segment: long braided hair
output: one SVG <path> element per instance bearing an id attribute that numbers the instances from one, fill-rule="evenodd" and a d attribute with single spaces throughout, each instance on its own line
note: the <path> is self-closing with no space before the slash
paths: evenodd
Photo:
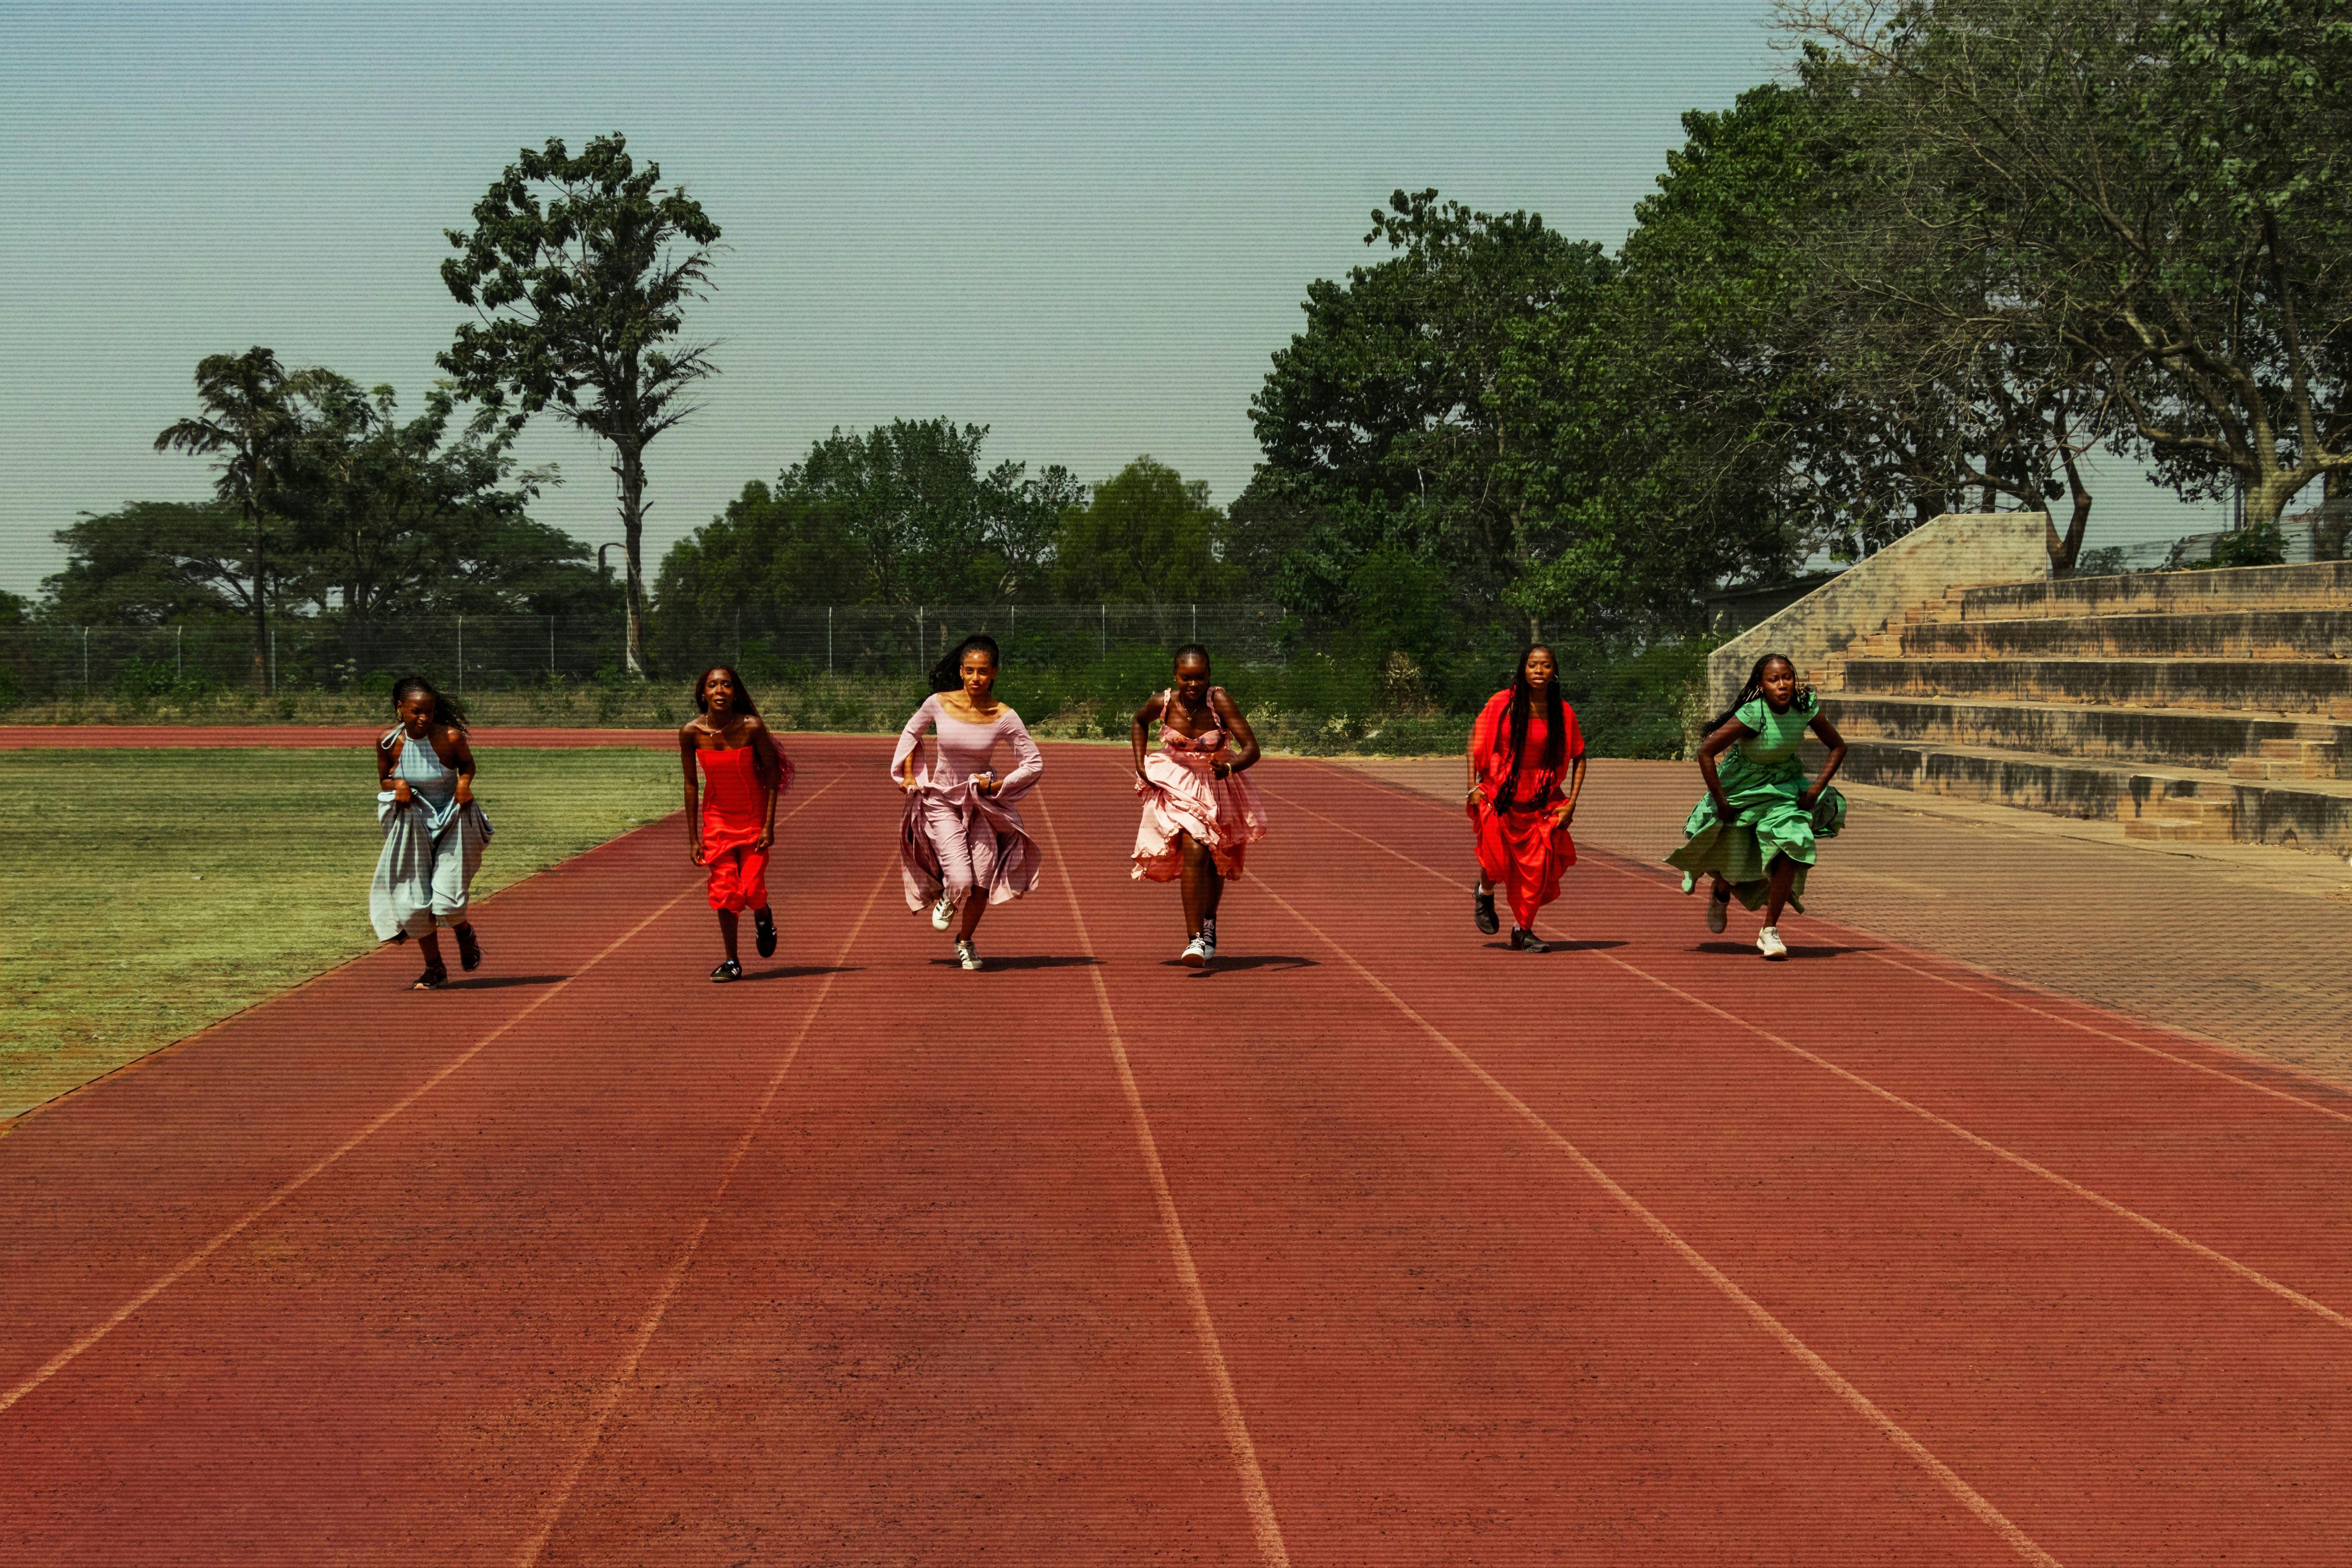
<path id="1" fill-rule="evenodd" d="M 1729 706 L 1709 721 L 1705 732 L 1712 733 L 1732 720 L 1739 709 L 1761 694 L 1760 685 L 1762 675 L 1769 665 L 1775 661 L 1789 664 L 1792 674 L 1797 670 L 1792 659 L 1783 653 L 1769 652 L 1757 660 L 1743 686 Z M 1813 687 L 1802 686 L 1793 689 L 1790 705 L 1793 711 L 1809 714 L 1818 704 Z"/>
<path id="2" fill-rule="evenodd" d="M 1556 771 L 1565 763 L 1567 728 L 1556 653 L 1547 645 L 1536 643 L 1522 648 L 1514 668 L 1511 711 L 1509 720 L 1511 775 L 1515 780 L 1523 763 L 1534 691 L 1526 676 L 1526 664 L 1534 652 L 1541 650 L 1553 658 L 1554 678 L 1545 685 L 1548 727 L 1541 766 Z"/>

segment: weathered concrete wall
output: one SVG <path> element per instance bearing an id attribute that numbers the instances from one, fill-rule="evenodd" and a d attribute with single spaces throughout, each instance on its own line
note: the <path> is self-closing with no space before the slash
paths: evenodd
<path id="1" fill-rule="evenodd" d="M 2037 512 L 1943 515 L 1843 573 L 1836 579 L 1726 644 L 1709 658 L 1709 691 L 1716 706 L 1729 702 L 1757 658 L 1768 652 L 1783 652 L 1798 665 L 1801 680 L 1819 680 L 1827 660 L 1860 637 L 1879 631 L 1911 607 L 1942 597 L 1946 588 L 2045 580 L 2048 574 L 2048 515 Z"/>

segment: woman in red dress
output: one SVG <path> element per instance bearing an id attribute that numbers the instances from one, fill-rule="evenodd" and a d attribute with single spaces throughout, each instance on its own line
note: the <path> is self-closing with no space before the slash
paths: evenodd
<path id="1" fill-rule="evenodd" d="M 738 947 L 739 914 L 748 908 L 753 915 L 758 952 L 772 957 L 778 944 L 764 878 L 778 798 L 789 788 L 793 771 L 759 714 L 751 694 L 731 667 L 715 667 L 703 673 L 695 689 L 698 716 L 682 726 L 678 735 L 684 777 L 684 801 L 692 863 L 709 868 L 709 900 L 717 916 L 726 956 L 709 977 L 715 983 L 733 982 L 742 976 Z"/>
<path id="2" fill-rule="evenodd" d="M 1513 950 L 1543 952 L 1549 948 L 1531 930 L 1539 910 L 1558 898 L 1561 871 L 1576 860 L 1569 828 L 1586 773 L 1585 746 L 1572 709 L 1559 692 L 1556 659 L 1549 647 L 1538 644 L 1522 651 L 1512 685 L 1491 699 L 1472 727 L 1467 756 L 1470 779 L 1465 810 L 1474 828 L 1481 876 L 1474 893 L 1474 915 L 1479 931 L 1493 935 L 1498 929 L 1493 897 L 1497 885 L 1505 889 L 1515 919 L 1509 944 Z M 1570 773 L 1565 797 L 1559 790 L 1563 770 Z"/>

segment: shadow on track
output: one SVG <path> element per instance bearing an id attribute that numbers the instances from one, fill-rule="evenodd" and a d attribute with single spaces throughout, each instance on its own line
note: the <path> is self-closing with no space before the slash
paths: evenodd
<path id="1" fill-rule="evenodd" d="M 554 984 L 572 977 L 567 974 L 552 974 L 511 976 L 489 976 L 449 980 L 441 989 L 450 991 L 472 991 L 499 989 L 522 986 Z"/>
<path id="2" fill-rule="evenodd" d="M 741 982 L 769 981 L 859 973 L 863 966 L 837 966 L 812 964 L 808 965 L 790 965 L 755 970 L 747 969 L 741 977 Z"/>

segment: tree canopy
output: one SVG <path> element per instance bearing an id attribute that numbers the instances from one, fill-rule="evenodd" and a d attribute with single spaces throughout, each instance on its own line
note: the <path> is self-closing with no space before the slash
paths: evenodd
<path id="1" fill-rule="evenodd" d="M 550 406 L 578 429 L 613 447 L 626 559 L 627 668 L 644 674 L 642 539 L 646 447 L 696 410 L 687 394 L 716 371 L 709 343 L 679 344 L 686 303 L 706 296 L 719 227 L 682 188 L 662 186 L 658 163 L 635 164 L 619 133 L 597 137 L 576 157 L 555 137 L 540 151 L 525 149 L 473 208 L 474 228 L 446 231 L 456 255 L 442 262 L 442 279 L 455 300 L 477 310 L 479 321 L 463 323 L 437 362 L 454 379 L 458 394 L 508 417 L 510 427 Z"/>

